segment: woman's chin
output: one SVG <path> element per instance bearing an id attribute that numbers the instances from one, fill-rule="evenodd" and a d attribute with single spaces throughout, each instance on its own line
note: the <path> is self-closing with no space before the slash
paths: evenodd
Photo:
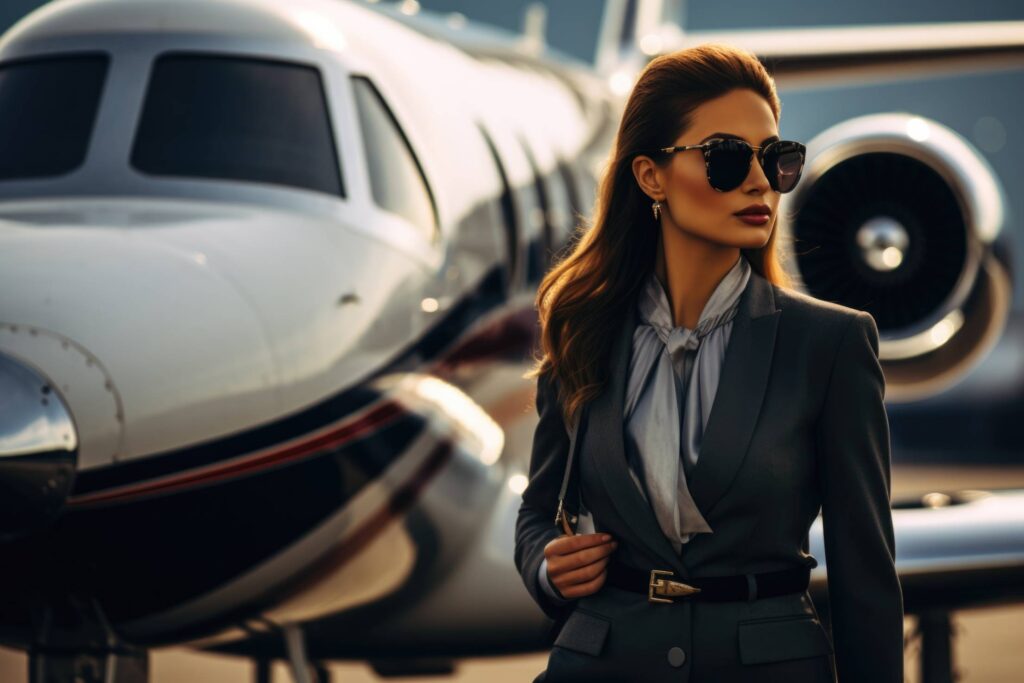
<path id="1" fill-rule="evenodd" d="M 771 236 L 773 226 L 770 223 L 763 226 L 747 226 L 737 229 L 734 227 L 727 233 L 730 238 L 729 242 L 734 246 L 745 248 L 759 248 L 765 245 Z"/>
<path id="2" fill-rule="evenodd" d="M 755 249 L 763 247 L 768 241 L 771 235 L 771 231 L 766 229 L 751 229 L 740 234 L 732 232 L 726 235 L 720 235 L 713 241 L 723 246 L 740 248 L 745 249 Z"/>

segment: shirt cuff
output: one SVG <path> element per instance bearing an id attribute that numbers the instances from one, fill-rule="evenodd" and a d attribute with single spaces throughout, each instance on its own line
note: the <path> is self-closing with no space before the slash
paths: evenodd
<path id="1" fill-rule="evenodd" d="M 572 600 L 564 598 L 557 592 L 557 590 L 550 582 L 547 571 L 547 560 L 545 557 L 541 563 L 538 572 L 538 578 L 543 591 L 558 605 L 564 605 Z"/>

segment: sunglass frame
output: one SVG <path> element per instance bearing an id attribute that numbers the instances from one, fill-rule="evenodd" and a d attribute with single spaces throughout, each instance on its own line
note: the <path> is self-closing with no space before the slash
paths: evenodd
<path id="1" fill-rule="evenodd" d="M 718 192 L 725 192 L 730 191 L 742 184 L 742 180 L 733 187 L 722 189 L 715 186 L 711 181 L 710 156 L 711 152 L 719 145 L 727 142 L 739 144 L 747 147 L 749 155 L 748 162 L 752 159 L 756 149 L 758 162 L 773 189 L 778 192 L 783 192 L 776 187 L 776 180 L 770 176 L 764 166 L 764 158 L 767 150 L 776 145 L 784 144 L 795 145 L 794 151 L 800 152 L 801 160 L 801 168 L 797 175 L 801 175 L 806 158 L 806 148 L 802 143 L 789 140 L 776 140 L 762 146 L 754 146 L 745 141 L 732 138 L 713 138 L 700 144 L 694 145 L 664 147 L 657 150 L 667 154 L 695 149 L 702 149 L 706 170 L 706 175 L 710 186 Z"/>

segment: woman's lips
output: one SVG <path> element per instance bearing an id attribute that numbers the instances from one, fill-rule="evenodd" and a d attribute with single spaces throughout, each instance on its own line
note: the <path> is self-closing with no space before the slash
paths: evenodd
<path id="1" fill-rule="evenodd" d="M 737 218 L 750 225 L 765 225 L 769 220 L 770 216 L 767 214 L 734 214 Z"/>

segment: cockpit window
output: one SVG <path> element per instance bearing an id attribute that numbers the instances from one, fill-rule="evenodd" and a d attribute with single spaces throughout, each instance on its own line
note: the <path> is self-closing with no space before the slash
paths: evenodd
<path id="1" fill-rule="evenodd" d="M 355 76 L 352 80 L 367 160 L 371 190 L 374 201 L 378 206 L 405 218 L 422 231 L 424 236 L 431 240 L 436 236 L 438 224 L 433 197 L 421 166 L 399 124 L 377 89 L 367 77 Z"/>
<path id="2" fill-rule="evenodd" d="M 131 165 L 140 171 L 151 175 L 221 178 L 292 186 L 345 197 L 344 188 L 324 91 L 317 68 L 282 61 L 188 53 L 169 53 L 158 57 L 151 75 L 131 155 Z"/>
<path id="3" fill-rule="evenodd" d="M 76 53 L 78 54 L 21 59 L 0 63 L 0 180 L 28 179 L 63 175 L 81 166 L 85 159 L 109 63 L 109 57 L 102 53 Z"/>

